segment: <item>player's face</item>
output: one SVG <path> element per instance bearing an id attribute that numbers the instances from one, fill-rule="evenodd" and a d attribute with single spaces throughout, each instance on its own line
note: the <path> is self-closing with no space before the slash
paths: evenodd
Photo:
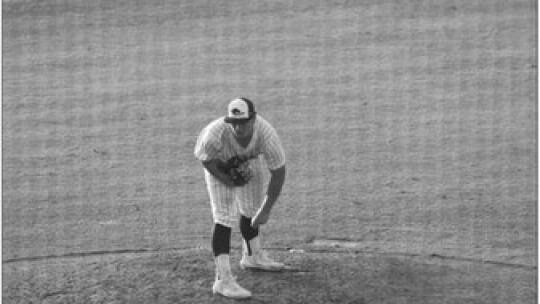
<path id="1" fill-rule="evenodd" d="M 253 132 L 253 128 L 254 120 L 253 118 L 243 123 L 231 123 L 231 125 L 237 138 L 247 138 L 251 136 Z"/>

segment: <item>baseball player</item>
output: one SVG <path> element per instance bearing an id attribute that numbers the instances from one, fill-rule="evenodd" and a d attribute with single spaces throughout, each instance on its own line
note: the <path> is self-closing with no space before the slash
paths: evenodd
<path id="1" fill-rule="evenodd" d="M 232 227 L 239 221 L 243 242 L 242 258 L 240 264 L 243 269 L 249 268 L 270 271 L 282 270 L 285 264 L 271 260 L 261 246 L 259 228 L 267 222 L 274 204 L 280 195 L 286 174 L 284 149 L 273 126 L 256 113 L 252 101 L 246 98 L 237 98 L 229 102 L 227 116 L 216 119 L 203 129 L 198 138 L 194 153 L 204 167 L 205 179 L 210 200 L 214 222 L 212 245 L 216 266 L 216 277 L 213 287 L 213 292 L 231 298 L 251 298 L 251 292 L 240 286 L 232 275 L 229 257 Z M 263 157 L 272 176 L 265 194 L 263 176 Z"/>

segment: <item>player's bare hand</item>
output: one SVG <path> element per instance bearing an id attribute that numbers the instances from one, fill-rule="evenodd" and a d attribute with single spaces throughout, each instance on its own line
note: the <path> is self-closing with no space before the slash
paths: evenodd
<path id="1" fill-rule="evenodd" d="M 270 216 L 270 212 L 263 209 L 262 209 L 257 212 L 257 213 L 252 219 L 251 227 L 257 228 L 262 225 L 266 224 L 268 221 Z"/>

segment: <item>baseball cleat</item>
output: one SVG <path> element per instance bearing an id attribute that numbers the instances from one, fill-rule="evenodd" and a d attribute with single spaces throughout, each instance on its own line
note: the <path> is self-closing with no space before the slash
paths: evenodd
<path id="1" fill-rule="evenodd" d="M 241 269 L 256 269 L 268 271 L 282 271 L 285 267 L 284 263 L 276 262 L 269 258 L 264 250 L 259 250 L 258 252 L 250 256 L 251 255 L 244 254 L 240 262 Z"/>
<path id="2" fill-rule="evenodd" d="M 232 277 L 228 279 L 216 280 L 213 285 L 212 289 L 214 294 L 220 294 L 225 297 L 235 299 L 246 299 L 252 296 L 251 292 L 246 289 L 241 287 Z"/>

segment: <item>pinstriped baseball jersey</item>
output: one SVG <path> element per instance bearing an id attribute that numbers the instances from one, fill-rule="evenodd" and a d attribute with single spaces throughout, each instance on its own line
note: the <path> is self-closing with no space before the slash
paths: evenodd
<path id="1" fill-rule="evenodd" d="M 197 141 L 194 154 L 201 161 L 216 159 L 226 161 L 234 156 L 249 157 L 249 167 L 253 174 L 253 178 L 245 186 L 231 188 L 227 187 L 205 169 L 205 178 L 212 208 L 214 221 L 223 225 L 232 227 L 238 218 L 238 209 L 243 216 L 254 217 L 264 198 L 263 158 L 270 170 L 275 170 L 285 165 L 285 154 L 279 138 L 273 126 L 257 114 L 253 127 L 253 133 L 250 143 L 244 148 L 238 143 L 234 136 L 234 132 L 231 125 L 225 122 L 223 117 L 215 120 L 203 129 Z"/>
<path id="2" fill-rule="evenodd" d="M 231 125 L 224 122 L 223 118 L 216 119 L 203 129 L 198 139 L 195 149 L 195 155 L 200 161 L 204 161 L 212 159 L 219 159 L 226 161 L 235 155 L 244 156 L 251 158 L 256 158 L 260 155 L 263 155 L 270 170 L 277 169 L 285 164 L 285 155 L 280 141 L 276 131 L 265 119 L 258 115 L 254 124 L 253 136 L 249 144 L 246 148 L 241 147 L 235 139 Z"/>

